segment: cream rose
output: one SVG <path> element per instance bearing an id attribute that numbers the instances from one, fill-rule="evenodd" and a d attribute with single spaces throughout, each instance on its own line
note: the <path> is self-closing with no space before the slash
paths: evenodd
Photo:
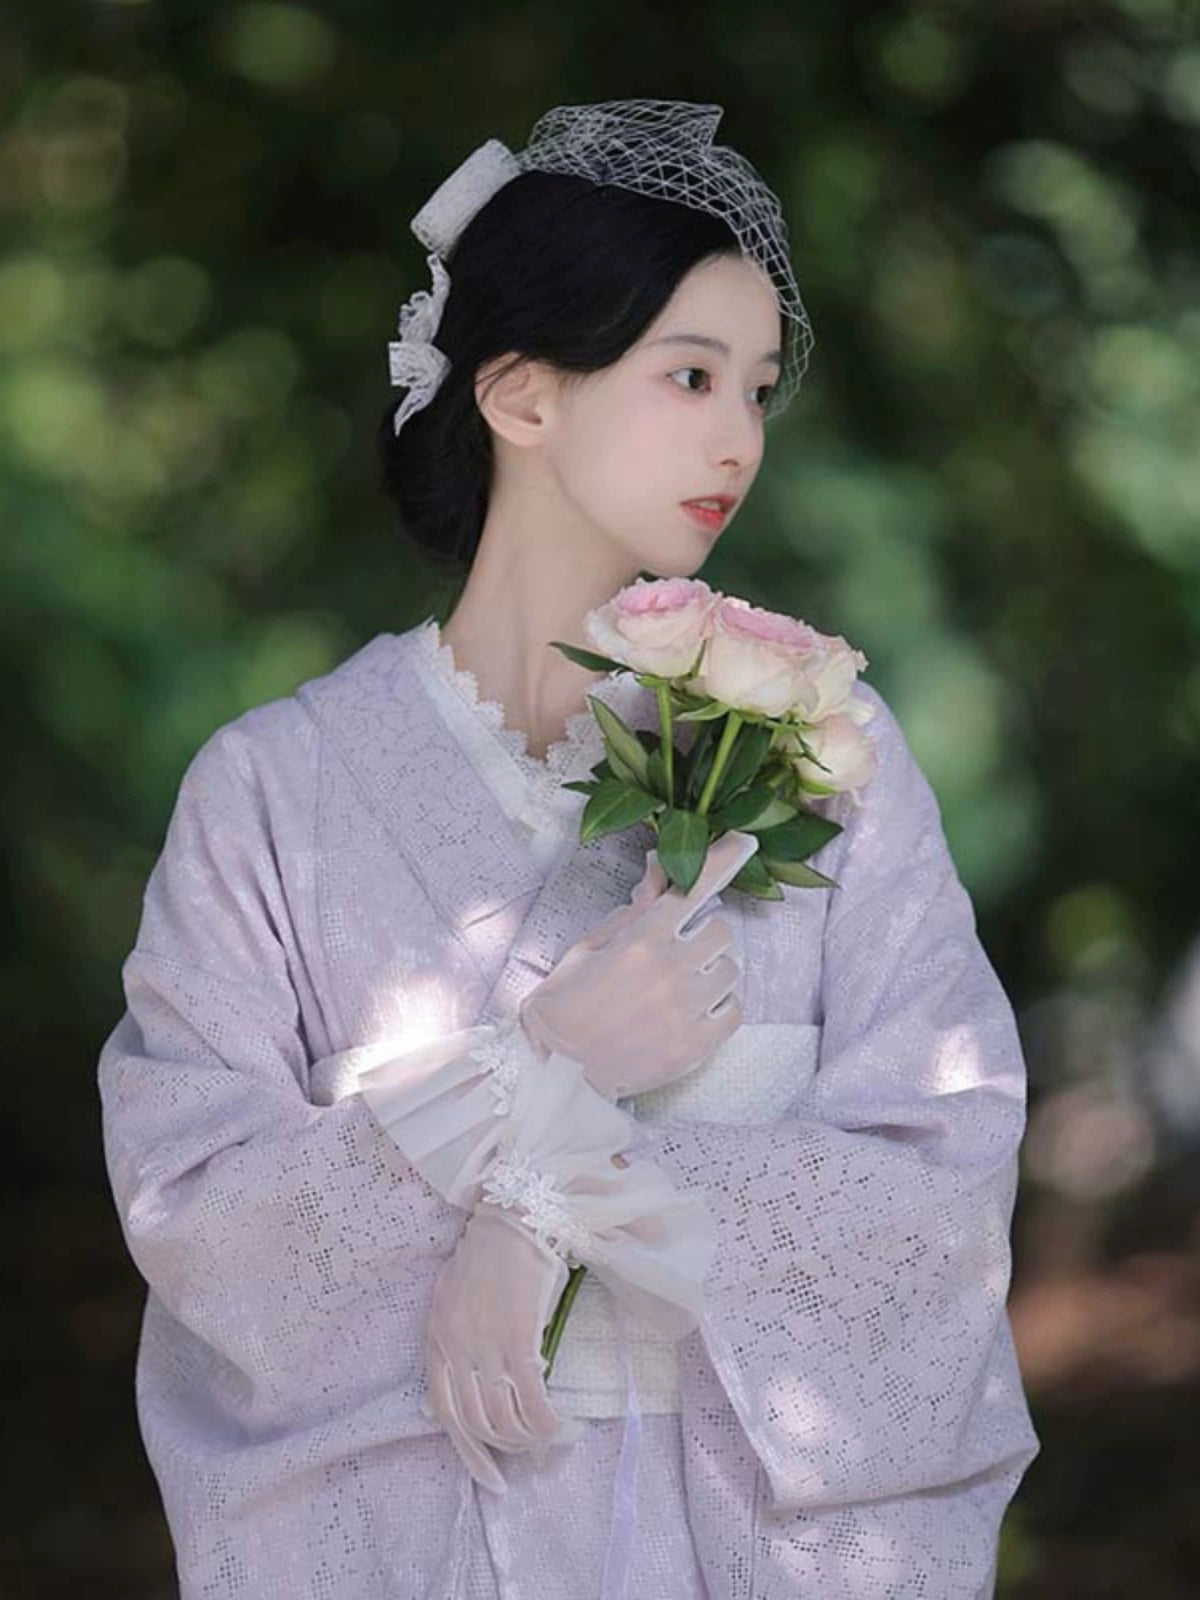
<path id="1" fill-rule="evenodd" d="M 668 678 L 682 676 L 690 671 L 708 634 L 712 610 L 720 598 L 703 580 L 678 578 L 654 580 L 639 579 L 619 591 L 608 603 L 588 613 L 584 620 L 585 631 L 596 651 L 637 671 Z"/>
<path id="2" fill-rule="evenodd" d="M 800 620 L 754 606 L 740 598 L 722 597 L 711 614 L 711 632 L 694 688 L 738 710 L 776 718 L 794 710 L 806 720 L 815 720 L 841 708 L 860 667 L 868 664 L 861 652 L 850 650 L 844 639 L 827 637 Z"/>
<path id="3" fill-rule="evenodd" d="M 877 770 L 877 753 L 873 741 L 858 725 L 873 716 L 874 709 L 859 699 L 851 699 L 843 711 L 831 713 L 805 731 L 804 738 L 817 761 L 811 760 L 800 752 L 798 743 L 793 743 L 792 765 L 804 784 L 822 793 L 858 790 L 871 780 Z"/>
<path id="4" fill-rule="evenodd" d="M 868 659 L 864 653 L 851 647 L 842 636 L 819 635 L 820 643 L 819 656 L 811 662 L 808 673 L 809 697 L 800 708 L 805 722 L 818 723 L 834 714 L 845 711 L 852 702 L 851 693 L 859 672 L 868 665 Z"/>

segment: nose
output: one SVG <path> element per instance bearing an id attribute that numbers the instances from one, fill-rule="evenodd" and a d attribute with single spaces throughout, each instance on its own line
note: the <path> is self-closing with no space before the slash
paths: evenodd
<path id="1" fill-rule="evenodd" d="M 760 460 L 764 443 L 761 415 L 756 415 L 744 397 L 738 397 L 720 409 L 720 416 L 715 428 L 712 443 L 713 460 L 725 471 L 744 473 L 755 468 Z"/>

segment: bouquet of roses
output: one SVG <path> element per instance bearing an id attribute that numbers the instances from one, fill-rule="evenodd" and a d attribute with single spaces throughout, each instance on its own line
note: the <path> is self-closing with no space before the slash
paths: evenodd
<path id="1" fill-rule="evenodd" d="M 810 888 L 837 886 L 805 860 L 841 831 L 841 825 L 809 808 L 805 800 L 847 791 L 856 807 L 877 766 L 874 744 L 861 730 L 875 709 L 852 690 L 868 659 L 839 636 L 825 636 L 800 621 L 715 592 L 700 579 L 638 580 L 585 617 L 585 630 L 599 653 L 551 640 L 569 659 L 594 671 L 630 671 L 659 698 L 660 731 L 633 730 L 601 699 L 588 697 L 603 734 L 606 754 L 587 780 L 563 785 L 589 796 L 581 818 L 581 842 L 647 821 L 657 834 L 657 855 L 668 881 L 687 892 L 699 877 L 711 841 L 732 829 L 757 833 L 760 847 L 729 885 L 759 898 L 782 900 L 781 883 Z M 576 1264 L 545 1332 L 542 1347 L 547 1379 L 585 1268 Z M 674 724 L 697 724 L 696 736 L 686 754 L 674 748 Z"/>
<path id="2" fill-rule="evenodd" d="M 589 796 L 581 818 L 581 842 L 646 821 L 657 834 L 657 856 L 669 882 L 687 892 L 698 878 L 710 843 L 733 828 L 758 834 L 759 849 L 730 885 L 760 898 L 782 899 L 780 884 L 829 888 L 835 882 L 803 863 L 842 828 L 810 808 L 805 800 L 848 790 L 856 806 L 875 769 L 874 744 L 861 730 L 874 708 L 851 691 L 868 659 L 840 636 L 825 636 L 803 622 L 718 593 L 699 579 L 638 580 L 584 618 L 587 634 L 599 653 L 551 640 L 570 659 L 595 671 L 631 671 L 659 698 L 660 732 L 634 731 L 601 699 L 588 697 L 604 738 L 606 757 L 592 769 L 592 780 L 564 785 Z M 675 723 L 699 725 L 686 754 L 673 746 Z"/>

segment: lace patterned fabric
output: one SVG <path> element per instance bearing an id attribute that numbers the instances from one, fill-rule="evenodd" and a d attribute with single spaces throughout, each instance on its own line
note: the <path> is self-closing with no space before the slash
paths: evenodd
<path id="1" fill-rule="evenodd" d="M 177 1550 L 181 1600 L 395 1600 L 396 1595 L 483 1600 L 600 1592 L 622 1422 L 591 1419 L 581 1440 L 543 1459 L 506 1458 L 507 1497 L 475 1493 L 448 1442 L 424 1414 L 423 1327 L 433 1283 L 461 1233 L 462 1215 L 413 1167 L 359 1091 L 319 1104 L 310 1087 L 315 1062 L 343 1050 L 439 1038 L 505 1017 L 574 941 L 626 896 L 642 872 L 644 840 L 616 834 L 539 866 L 416 671 L 411 635 L 381 635 L 328 675 L 219 729 L 188 765 L 123 975 L 127 1007 L 101 1052 L 99 1075 L 106 1162 L 124 1238 L 149 1291 L 137 1363 L 138 1418 Z M 840 887 L 741 912 L 752 955 L 745 1024 L 821 1028 L 815 1073 L 806 1044 L 790 1102 L 775 1088 L 765 1120 L 717 1120 L 703 1100 L 639 1121 L 643 1152 L 677 1192 L 702 1195 L 718 1234 L 699 1327 L 679 1343 L 679 1412 L 644 1416 L 630 1593 L 652 1599 L 989 1600 L 1002 1516 L 1037 1450 L 1004 1308 L 1026 1077 L 1012 1010 L 980 944 L 940 826 L 936 802 L 884 700 L 874 695 L 880 764 L 863 808 L 815 860 Z M 497 1123 L 486 1084 L 482 1120 Z"/>
<path id="2" fill-rule="evenodd" d="M 442 639 L 439 623 L 432 616 L 416 629 L 416 662 L 429 688 L 447 690 L 455 698 L 449 709 L 457 732 L 511 816 L 524 823 L 536 841 L 548 834 L 555 849 L 570 836 L 577 837 L 584 797 L 561 786 L 570 779 L 584 778 L 604 754 L 603 739 L 590 706 L 568 716 L 563 737 L 549 745 L 543 757 L 532 755 L 524 731 L 506 727 L 504 706 L 481 696 L 475 675 L 456 664 L 451 646 Z M 624 714 L 647 695 L 630 674 L 611 673 L 590 691 Z M 448 697 L 443 693 L 437 697 L 445 709 Z"/>
<path id="3" fill-rule="evenodd" d="M 489 1073 L 489 1088 L 493 1096 L 493 1114 L 498 1117 L 506 1117 L 511 1114 L 519 1076 L 519 1067 L 511 1057 L 507 1038 L 497 1035 L 475 1046 L 469 1053 L 471 1058 Z M 514 1033 L 519 1024 L 513 1026 Z"/>
<path id="4" fill-rule="evenodd" d="M 591 1238 L 590 1231 L 574 1222 L 567 1198 L 546 1174 L 535 1169 L 528 1160 L 510 1153 L 503 1153 L 492 1165 L 483 1184 L 483 1195 L 496 1206 L 514 1210 L 525 1224 L 533 1229 L 539 1243 L 556 1251 L 574 1264 L 586 1259 Z"/>

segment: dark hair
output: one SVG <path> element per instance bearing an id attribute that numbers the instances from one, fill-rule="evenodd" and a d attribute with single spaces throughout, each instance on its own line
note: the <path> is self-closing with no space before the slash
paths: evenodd
<path id="1" fill-rule="evenodd" d="M 452 282 L 434 341 L 451 365 L 432 401 L 394 432 L 395 393 L 379 426 L 382 488 L 397 508 L 403 530 L 438 569 L 462 576 L 470 568 L 481 536 L 491 486 L 493 459 L 491 432 L 474 399 L 475 377 L 480 364 L 509 352 L 550 363 L 569 376 L 594 373 L 616 362 L 650 326 L 688 271 L 710 257 L 741 252 L 736 236 L 722 219 L 699 209 L 570 175 L 525 171 L 500 188 L 470 221 L 446 261 Z"/>

